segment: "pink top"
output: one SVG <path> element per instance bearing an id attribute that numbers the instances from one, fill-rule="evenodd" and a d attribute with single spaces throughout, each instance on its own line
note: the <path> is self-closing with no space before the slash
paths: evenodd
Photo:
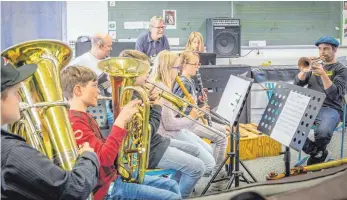
<path id="1" fill-rule="evenodd" d="M 165 106 L 166 105 L 172 108 L 176 109 L 175 106 L 168 101 L 163 98 L 161 98 L 162 104 L 163 102 L 161 117 L 160 125 L 158 131 L 158 133 L 164 136 L 168 137 L 175 138 L 176 134 L 180 132 L 183 129 L 187 129 L 191 127 L 194 123 L 193 121 L 184 117 L 182 118 L 177 118 L 176 116 L 178 113 Z M 155 83 L 157 84 L 163 88 L 167 90 L 165 91 L 171 92 L 169 88 L 164 84 L 165 83 L 160 82 Z"/>

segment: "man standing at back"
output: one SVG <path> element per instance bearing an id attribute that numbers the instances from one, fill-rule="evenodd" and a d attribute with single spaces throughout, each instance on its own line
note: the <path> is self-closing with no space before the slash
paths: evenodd
<path id="1" fill-rule="evenodd" d="M 160 51 L 165 50 L 170 50 L 169 43 L 167 38 L 164 34 L 165 24 L 163 18 L 159 16 L 153 16 L 150 21 L 149 27 L 149 31 L 147 32 L 142 33 L 138 38 L 136 42 L 136 50 L 140 51 L 144 53 L 148 56 L 152 58 L 159 54 Z"/>

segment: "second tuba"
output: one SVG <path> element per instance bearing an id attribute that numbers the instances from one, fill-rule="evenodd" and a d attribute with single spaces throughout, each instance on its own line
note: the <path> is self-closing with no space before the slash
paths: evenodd
<path id="1" fill-rule="evenodd" d="M 126 126 L 128 133 L 123 140 L 119 151 L 117 160 L 118 172 L 124 181 L 134 183 L 142 183 L 144 179 L 145 173 L 148 167 L 150 148 L 151 128 L 149 124 L 150 103 L 149 98 L 145 89 L 139 86 L 135 86 L 135 81 L 136 77 L 147 74 L 149 73 L 150 67 L 148 63 L 132 58 L 114 57 L 103 60 L 98 63 L 98 68 L 110 76 L 112 91 L 112 102 L 115 119 L 119 113 L 121 108 L 134 98 L 134 94 L 143 101 L 143 105 L 138 107 L 139 112 L 135 114 L 130 122 Z"/>
<path id="2" fill-rule="evenodd" d="M 72 51 L 69 46 L 59 41 L 51 40 L 34 40 L 13 46 L 1 53 L 1 56 L 7 59 L 11 64 L 17 68 L 24 67 L 25 64 L 37 64 L 37 71 L 29 78 L 21 83 L 19 92 L 22 100 L 20 105 L 21 113 L 21 119 L 9 127 L 10 131 L 23 137 L 28 143 L 39 151 L 47 156 L 54 161 L 54 163 L 66 170 L 71 170 L 77 158 L 77 146 L 67 112 L 67 103 L 64 102 L 60 80 L 60 72 L 68 63 L 72 57 Z"/>

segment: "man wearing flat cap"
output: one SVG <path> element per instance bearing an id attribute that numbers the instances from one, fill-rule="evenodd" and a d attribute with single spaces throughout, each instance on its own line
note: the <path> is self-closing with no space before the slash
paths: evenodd
<path id="1" fill-rule="evenodd" d="M 93 149 L 86 143 L 80 150 L 80 155 L 77 159 L 72 171 L 66 171 L 56 165 L 44 155 L 35 149 L 28 145 L 24 139 L 5 130 L 1 129 L 1 199 L 82 199 L 86 200 L 92 192 L 97 183 L 99 172 L 99 161 Z M 20 97 L 18 93 L 20 83 L 33 75 L 38 67 L 34 64 L 26 65 L 16 68 L 9 64 L 5 64 L 3 58 L 1 58 L 1 125 L 11 124 L 21 119 L 19 107 Z"/>
<path id="2" fill-rule="evenodd" d="M 343 99 L 346 92 L 347 78 L 347 68 L 341 63 L 336 61 L 336 54 L 339 44 L 339 43 L 335 38 L 324 36 L 316 41 L 315 44 L 318 48 L 320 57 L 325 59 L 324 64 L 316 62 L 311 63 L 311 71 L 305 73 L 302 68 L 295 79 L 294 84 L 301 86 L 308 85 L 309 89 L 315 90 L 326 94 L 326 97 L 314 123 L 316 127 L 314 134 L 315 140 L 313 141 L 307 139 L 302 150 L 310 156 L 307 162 L 307 165 L 315 164 L 327 161 L 330 158 L 329 151 L 326 149 L 331 140 L 333 133 L 343 116 Z"/>

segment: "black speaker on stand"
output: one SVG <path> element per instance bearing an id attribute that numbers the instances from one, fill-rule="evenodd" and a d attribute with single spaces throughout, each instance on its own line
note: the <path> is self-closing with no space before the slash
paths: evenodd
<path id="1" fill-rule="evenodd" d="M 216 53 L 218 58 L 231 58 L 240 57 L 241 53 L 241 27 L 239 19 L 223 18 L 207 18 L 206 21 L 206 45 L 208 53 Z"/>

